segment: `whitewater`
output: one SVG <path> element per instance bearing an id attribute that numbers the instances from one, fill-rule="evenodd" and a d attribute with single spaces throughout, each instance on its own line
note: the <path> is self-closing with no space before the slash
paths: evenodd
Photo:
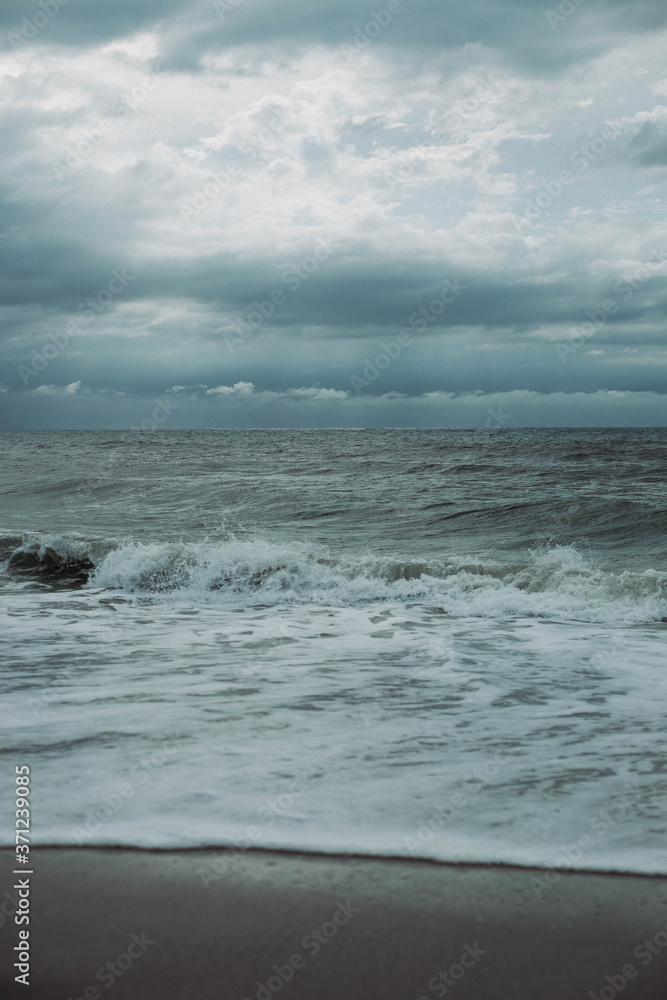
<path id="1" fill-rule="evenodd" d="M 664 807 L 667 592 L 666 431 L 605 429 L 590 431 L 231 431 L 6 433 L 0 437 L 0 619 L 4 665 L 0 679 L 4 724 L 2 791 L 9 791 L 15 762 L 29 763 L 34 779 L 34 843 L 110 844 L 149 847 L 253 847 L 606 870 L 667 872 Z"/>

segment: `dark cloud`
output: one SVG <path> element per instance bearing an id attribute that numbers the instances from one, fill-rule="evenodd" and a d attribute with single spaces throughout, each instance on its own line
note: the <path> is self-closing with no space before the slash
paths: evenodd
<path id="1" fill-rule="evenodd" d="M 0 424 L 6 426 L 127 426 L 141 421 L 153 399 L 177 385 L 173 426 L 229 426 L 391 423 L 392 406 L 418 427 L 450 418 L 456 426 L 484 424 L 485 397 L 513 398 L 520 420 L 571 420 L 564 397 L 573 394 L 583 423 L 623 405 L 628 421 L 655 418 L 666 390 L 667 236 L 663 197 L 647 171 L 667 164 L 663 69 L 656 62 L 655 37 L 667 24 L 665 3 L 594 0 L 545 6 L 528 0 L 475 0 L 456 9 L 437 0 L 381 1 L 370 9 L 366 0 L 221 0 L 214 2 L 72 0 L 58 8 L 9 0 L 0 11 L 3 38 L 13 55 L 2 108 L 3 146 L 0 176 Z M 630 84 L 609 69 L 621 48 Z M 8 37 L 26 18 L 31 40 Z M 600 140 L 609 119 L 618 122 L 614 139 Z M 113 40 L 123 43 L 104 52 L 92 48 Z"/>
<path id="2" fill-rule="evenodd" d="M 658 167 L 667 166 L 667 119 L 661 123 L 647 122 L 639 129 L 630 146 L 631 151 L 637 163 L 646 167 Z"/>
<path id="3" fill-rule="evenodd" d="M 528 0 L 478 0 L 451 8 L 443 7 L 441 0 L 402 0 L 369 8 L 366 0 L 324 0 L 315 4 L 310 0 L 243 0 L 239 3 L 219 0 L 218 6 L 207 2 L 191 6 L 190 13 L 165 47 L 164 61 L 170 68 L 195 69 L 202 53 L 236 45 L 315 44 L 343 46 L 360 53 L 377 45 L 403 50 L 410 64 L 417 51 L 431 60 L 441 52 L 477 44 L 499 50 L 514 63 L 537 72 L 552 73 L 572 62 L 594 58 L 609 49 L 615 36 L 654 31 L 667 23 L 667 10 L 661 0 L 648 0 L 641 4 L 627 0 L 586 0 L 586 11 L 575 9 L 570 16 L 559 15 L 560 2 L 550 5 Z M 555 11 L 556 20 L 547 16 Z"/>
<path id="4" fill-rule="evenodd" d="M 423 50 L 430 55 L 476 43 L 501 50 L 512 60 L 535 71 L 552 71 L 574 60 L 589 59 L 608 49 L 612 36 L 657 30 L 667 23 L 667 10 L 662 0 L 588 0 L 565 17 L 558 13 L 563 4 L 544 5 L 533 0 L 479 0 L 452 8 L 443 7 L 441 0 L 387 0 L 370 8 L 366 0 L 206 0 L 117 0 L 113 5 L 104 0 L 48 0 L 30 6 L 21 0 L 5 0 L 0 10 L 0 28 L 5 46 L 10 49 L 26 40 L 33 44 L 56 44 L 82 47 L 119 38 L 141 30 L 161 28 L 164 37 L 163 62 L 170 69 L 194 69 L 199 65 L 202 54 L 236 46 L 348 45 L 361 51 L 371 45 Z"/>
<path id="5" fill-rule="evenodd" d="M 114 0 L 113 4 L 100 0 L 39 0 L 30 3 L 24 0 L 5 0 L 0 7 L 0 29 L 3 47 L 10 50 L 23 47 L 24 43 L 47 45 L 55 44 L 82 47 L 105 42 L 145 29 L 157 26 L 163 18 L 188 8 L 190 4 L 181 0 Z"/>
<path id="6" fill-rule="evenodd" d="M 39 306 L 54 318 L 66 316 L 108 284 L 114 269 L 123 268 L 130 280 L 114 303 L 183 299 L 202 306 L 219 320 L 217 325 L 232 332 L 260 310 L 263 329 L 318 327 L 318 339 L 346 337 L 360 338 L 405 328 L 417 335 L 440 328 L 489 327 L 525 333 L 544 323 L 582 324 L 608 300 L 616 307 L 604 319 L 604 333 L 647 315 L 648 308 L 662 315 L 667 311 L 667 277 L 642 272 L 636 281 L 603 277 L 553 275 L 554 265 L 512 274 L 475 270 L 453 258 L 435 259 L 377 253 L 371 244 L 336 247 L 322 238 L 286 260 L 255 257 L 248 261 L 226 252 L 201 259 L 167 264 L 156 259 L 133 260 L 112 255 L 104 245 L 96 247 L 70 237 L 51 241 L 30 230 L 0 244 L 0 303 L 10 306 Z M 327 256 L 318 264 L 312 250 L 321 247 Z M 280 301 L 271 304 L 276 292 Z"/>

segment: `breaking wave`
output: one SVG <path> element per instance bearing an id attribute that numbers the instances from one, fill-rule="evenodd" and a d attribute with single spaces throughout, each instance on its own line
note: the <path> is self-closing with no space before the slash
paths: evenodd
<path id="1" fill-rule="evenodd" d="M 502 562 L 471 555 L 412 561 L 374 555 L 332 555 L 327 549 L 301 544 L 282 544 L 259 538 L 220 541 L 145 543 L 36 534 L 0 537 L 0 569 L 6 574 L 53 585 L 115 590 L 158 597 L 187 592 L 189 599 L 211 599 L 216 595 L 231 601 L 264 605 L 307 604 L 344 606 L 393 601 L 424 604 L 447 615 L 481 617 L 536 617 L 568 621 L 641 623 L 667 620 L 667 573 L 654 570 L 614 572 L 601 567 L 574 548 L 561 546 L 533 552 L 527 560 Z"/>

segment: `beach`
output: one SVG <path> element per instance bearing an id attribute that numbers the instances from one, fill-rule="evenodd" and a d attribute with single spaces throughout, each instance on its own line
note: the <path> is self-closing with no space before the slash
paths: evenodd
<path id="1" fill-rule="evenodd" d="M 468 0 L 464 3 L 342 0 L 31 0 L 4 0 L 0 156 L 0 804 L 0 1000 L 667 1000 L 667 213 L 667 0 Z"/>
<path id="2" fill-rule="evenodd" d="M 223 851 L 134 851 L 122 849 L 34 849 L 31 906 L 32 959 L 29 989 L 15 984 L 6 959 L 18 930 L 9 919 L 0 932 L 3 945 L 2 996 L 49 1000 L 103 996 L 139 1000 L 271 1000 L 275 996 L 297 1000 L 409 1000 L 450 996 L 463 1000 L 607 1000 L 619 994 L 639 1000 L 664 1000 L 667 987 L 667 903 L 667 878 L 576 872 L 551 873 L 552 884 L 545 890 L 545 871 L 495 866 L 454 866 L 426 862 L 249 851 L 235 856 Z M 6 885 L 13 856 L 1 851 Z"/>

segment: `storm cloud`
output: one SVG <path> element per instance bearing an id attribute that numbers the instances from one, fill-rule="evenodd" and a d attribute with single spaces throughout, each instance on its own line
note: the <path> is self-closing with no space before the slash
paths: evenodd
<path id="1" fill-rule="evenodd" d="M 568 0 L 552 5 L 522 0 L 472 0 L 459 9 L 435 0 L 390 0 L 370 6 L 357 0 L 85 1 L 44 0 L 33 5 L 10 0 L 0 10 L 3 142 L 0 177 L 0 427 L 339 426 L 509 426 L 665 424 L 666 373 L 667 242 L 663 192 L 667 168 L 667 7 L 660 1 Z"/>

